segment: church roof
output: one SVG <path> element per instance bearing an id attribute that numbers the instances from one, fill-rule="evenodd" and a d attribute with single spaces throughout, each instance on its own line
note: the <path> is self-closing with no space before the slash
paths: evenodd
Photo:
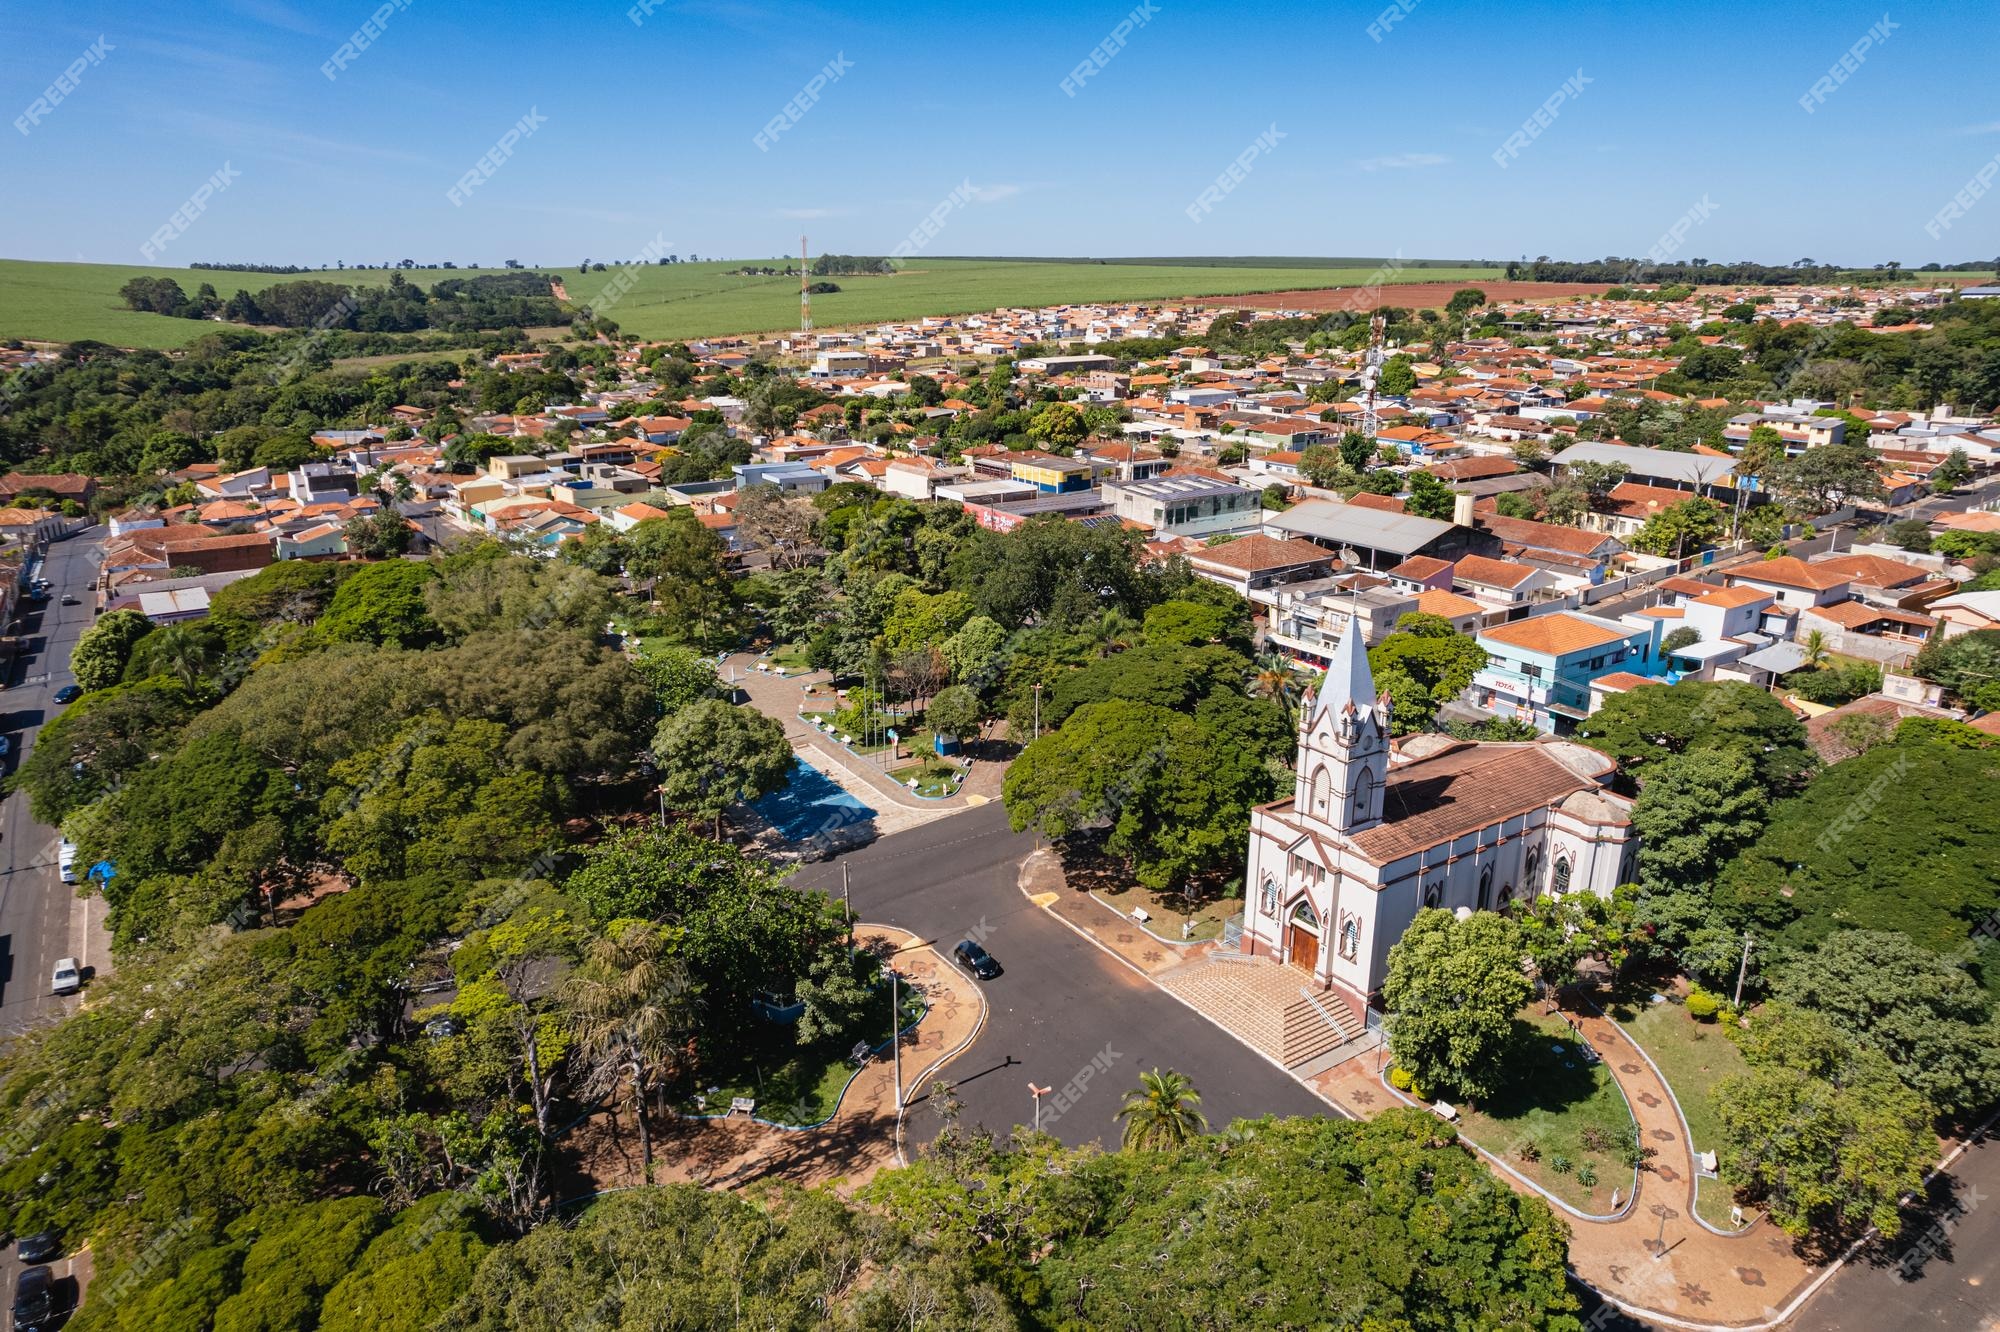
<path id="1" fill-rule="evenodd" d="M 1473 743 L 1391 768 L 1384 789 L 1383 823 L 1351 836 L 1352 845 L 1369 861 L 1383 865 L 1530 811 L 1558 804 L 1576 792 L 1597 790 L 1598 782 L 1554 752 L 1556 746 L 1538 742 L 1522 744 Z M 1606 759 L 1605 774 L 1614 766 Z"/>

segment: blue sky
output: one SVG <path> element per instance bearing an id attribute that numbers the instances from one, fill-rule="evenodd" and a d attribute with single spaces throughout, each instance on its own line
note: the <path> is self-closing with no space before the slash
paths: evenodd
<path id="1" fill-rule="evenodd" d="M 0 256 L 142 263 L 141 247 L 225 163 L 236 175 L 162 251 L 163 261 L 563 263 L 630 258 L 653 244 L 706 257 L 763 257 L 793 250 L 803 229 L 816 250 L 885 254 L 958 190 L 927 250 L 931 254 L 1537 256 L 1642 255 L 1694 209 L 1681 257 L 1926 262 L 2000 254 L 2000 198 L 1985 198 L 1934 240 L 1924 226 L 2000 149 L 2000 85 L 1978 73 L 1994 10 L 1950 0 L 1899 10 L 1857 3 L 1602 5 L 1431 0 L 1280 6 L 1161 0 L 1072 95 L 1062 85 L 1132 10 L 1128 1 L 993 6 L 658 0 L 634 23 L 632 0 L 560 4 L 406 0 L 331 80 L 321 71 L 381 3 L 244 0 L 173 4 L 70 0 L 0 13 L 0 121 L 0 162 Z M 542 120 L 456 205 L 447 195 L 531 109 Z M 808 82 L 838 58 L 847 65 L 778 135 L 756 142 Z M 42 109 L 36 101 L 78 59 L 87 62 L 69 92 Z M 1811 91 L 1872 28 L 1879 34 L 1847 73 Z M 1523 127 L 1570 80 L 1546 127 Z M 1241 159 L 1240 180 L 1201 199 Z"/>

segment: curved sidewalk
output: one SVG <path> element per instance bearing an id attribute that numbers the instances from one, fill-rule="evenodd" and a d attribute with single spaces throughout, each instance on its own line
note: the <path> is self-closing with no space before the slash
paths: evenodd
<path id="1" fill-rule="evenodd" d="M 1006 765 L 986 759 L 976 759 L 959 791 L 951 797 L 931 799 L 915 796 L 868 760 L 849 751 L 801 719 L 798 705 L 805 684 L 826 679 L 824 671 L 786 677 L 756 670 L 758 655 L 738 652 L 723 660 L 722 666 L 735 669 L 735 682 L 747 695 L 750 706 L 780 722 L 799 756 L 877 811 L 877 829 L 882 836 L 912 828 L 998 799 Z"/>
<path id="2" fill-rule="evenodd" d="M 1736 1236 L 1717 1233 L 1694 1219 L 1695 1166 L 1683 1119 L 1659 1072 L 1620 1026 L 1601 1015 L 1569 1012 L 1617 1082 L 1633 1114 L 1643 1142 L 1655 1152 L 1639 1175 L 1635 1200 L 1617 1220 L 1595 1221 L 1560 1212 L 1571 1227 L 1569 1266 L 1581 1280 L 1637 1316 L 1668 1326 L 1695 1328 L 1756 1328 L 1782 1320 L 1832 1269 L 1813 1268 L 1795 1253 L 1790 1238 L 1761 1220 Z M 1314 1079 L 1321 1091 L 1358 1116 L 1379 1113 L 1395 1100 L 1376 1080 L 1372 1060 L 1354 1060 Z M 1505 1171 L 1498 1175 L 1518 1192 L 1541 1192 Z"/>

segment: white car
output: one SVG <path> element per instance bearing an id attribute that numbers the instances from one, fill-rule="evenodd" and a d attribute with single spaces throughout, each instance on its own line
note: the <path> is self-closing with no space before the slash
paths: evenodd
<path id="1" fill-rule="evenodd" d="M 66 884 L 75 884 L 78 880 L 75 868 L 75 863 L 77 851 L 74 845 L 65 840 L 60 842 L 58 864 L 60 880 Z"/>
<path id="2" fill-rule="evenodd" d="M 56 995 L 65 995 L 77 992 L 83 985 L 75 958 L 61 958 L 55 965 L 52 980 L 52 993 Z"/>

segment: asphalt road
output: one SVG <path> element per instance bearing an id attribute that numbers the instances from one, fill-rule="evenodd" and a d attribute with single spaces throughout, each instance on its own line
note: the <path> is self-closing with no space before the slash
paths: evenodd
<path id="1" fill-rule="evenodd" d="M 57 874 L 58 832 L 31 819 L 26 795 L 15 794 L 0 801 L 0 1039 L 56 1019 L 80 1005 L 80 996 L 56 997 L 48 990 L 55 960 L 72 955 L 83 965 L 86 978 L 110 965 L 100 899 L 81 902 Z M 60 710 L 51 696 L 73 680 L 67 663 L 75 641 L 94 621 L 91 590 L 103 534 L 98 527 L 50 544 L 41 573 L 53 583 L 47 603 L 27 603 L 14 628 L 22 646 L 0 693 L 0 730 L 13 744 L 4 768 L 11 773 L 31 749 L 40 727 Z M 20 1267 L 10 1241 L 0 1253 L 0 1293 L 10 1306 Z M 64 1258 L 53 1264 L 66 1302 L 77 1298 L 76 1260 Z M 60 605 L 65 591 L 77 596 L 79 605 Z"/>
<path id="2" fill-rule="evenodd" d="M 32 820 L 25 795 L 11 795 L 0 804 L 0 1038 L 60 1016 L 78 1005 L 77 997 L 58 998 L 48 992 L 55 960 L 72 955 L 89 968 L 109 965 L 100 931 L 72 931 L 72 914 L 82 910 L 71 887 L 60 882 L 57 871 L 57 831 Z M 50 545 L 42 574 L 54 583 L 47 603 L 28 603 L 15 628 L 22 647 L 0 695 L 0 729 L 13 745 L 4 767 L 11 773 L 31 750 L 40 727 L 60 710 L 51 698 L 56 690 L 73 682 L 67 662 L 76 639 L 93 623 L 90 586 L 96 570 L 102 532 L 96 528 Z M 66 607 L 59 602 L 65 591 L 76 595 L 80 604 Z"/>
<path id="3" fill-rule="evenodd" d="M 1927 1214 L 1909 1219 L 1899 1240 L 1883 1256 L 1858 1258 L 1832 1279 L 1803 1309 L 1792 1325 L 1799 1332 L 1992 1332 L 2000 1327 L 2000 1146 L 1990 1137 L 1970 1148 L 1950 1169 L 1933 1180 Z"/>
<path id="4" fill-rule="evenodd" d="M 1000 1135 L 1033 1119 L 1029 1082 L 1062 1091 L 1083 1080 L 1067 1111 L 1056 1112 L 1057 1094 L 1042 1099 L 1042 1127 L 1072 1146 L 1096 1140 L 1115 1147 L 1121 1133 L 1115 1110 L 1142 1070 L 1175 1068 L 1194 1081 L 1210 1124 L 1218 1129 L 1239 1116 L 1332 1114 L 1327 1105 L 1266 1061 L 1027 900 L 1017 887 L 1018 866 L 1035 846 L 1031 835 L 1011 833 L 997 803 L 952 816 L 801 870 L 792 882 L 840 896 L 842 863 L 848 867 L 852 905 L 861 920 L 909 928 L 947 955 L 959 939 L 975 936 L 1000 961 L 1005 974 L 982 984 L 990 1006 L 988 1022 L 973 1046 L 947 1066 L 944 1076 L 954 1084 L 964 1125 L 982 1124 Z M 942 1121 L 919 1098 L 908 1111 L 907 1140 L 914 1145 L 933 1139 Z"/>

